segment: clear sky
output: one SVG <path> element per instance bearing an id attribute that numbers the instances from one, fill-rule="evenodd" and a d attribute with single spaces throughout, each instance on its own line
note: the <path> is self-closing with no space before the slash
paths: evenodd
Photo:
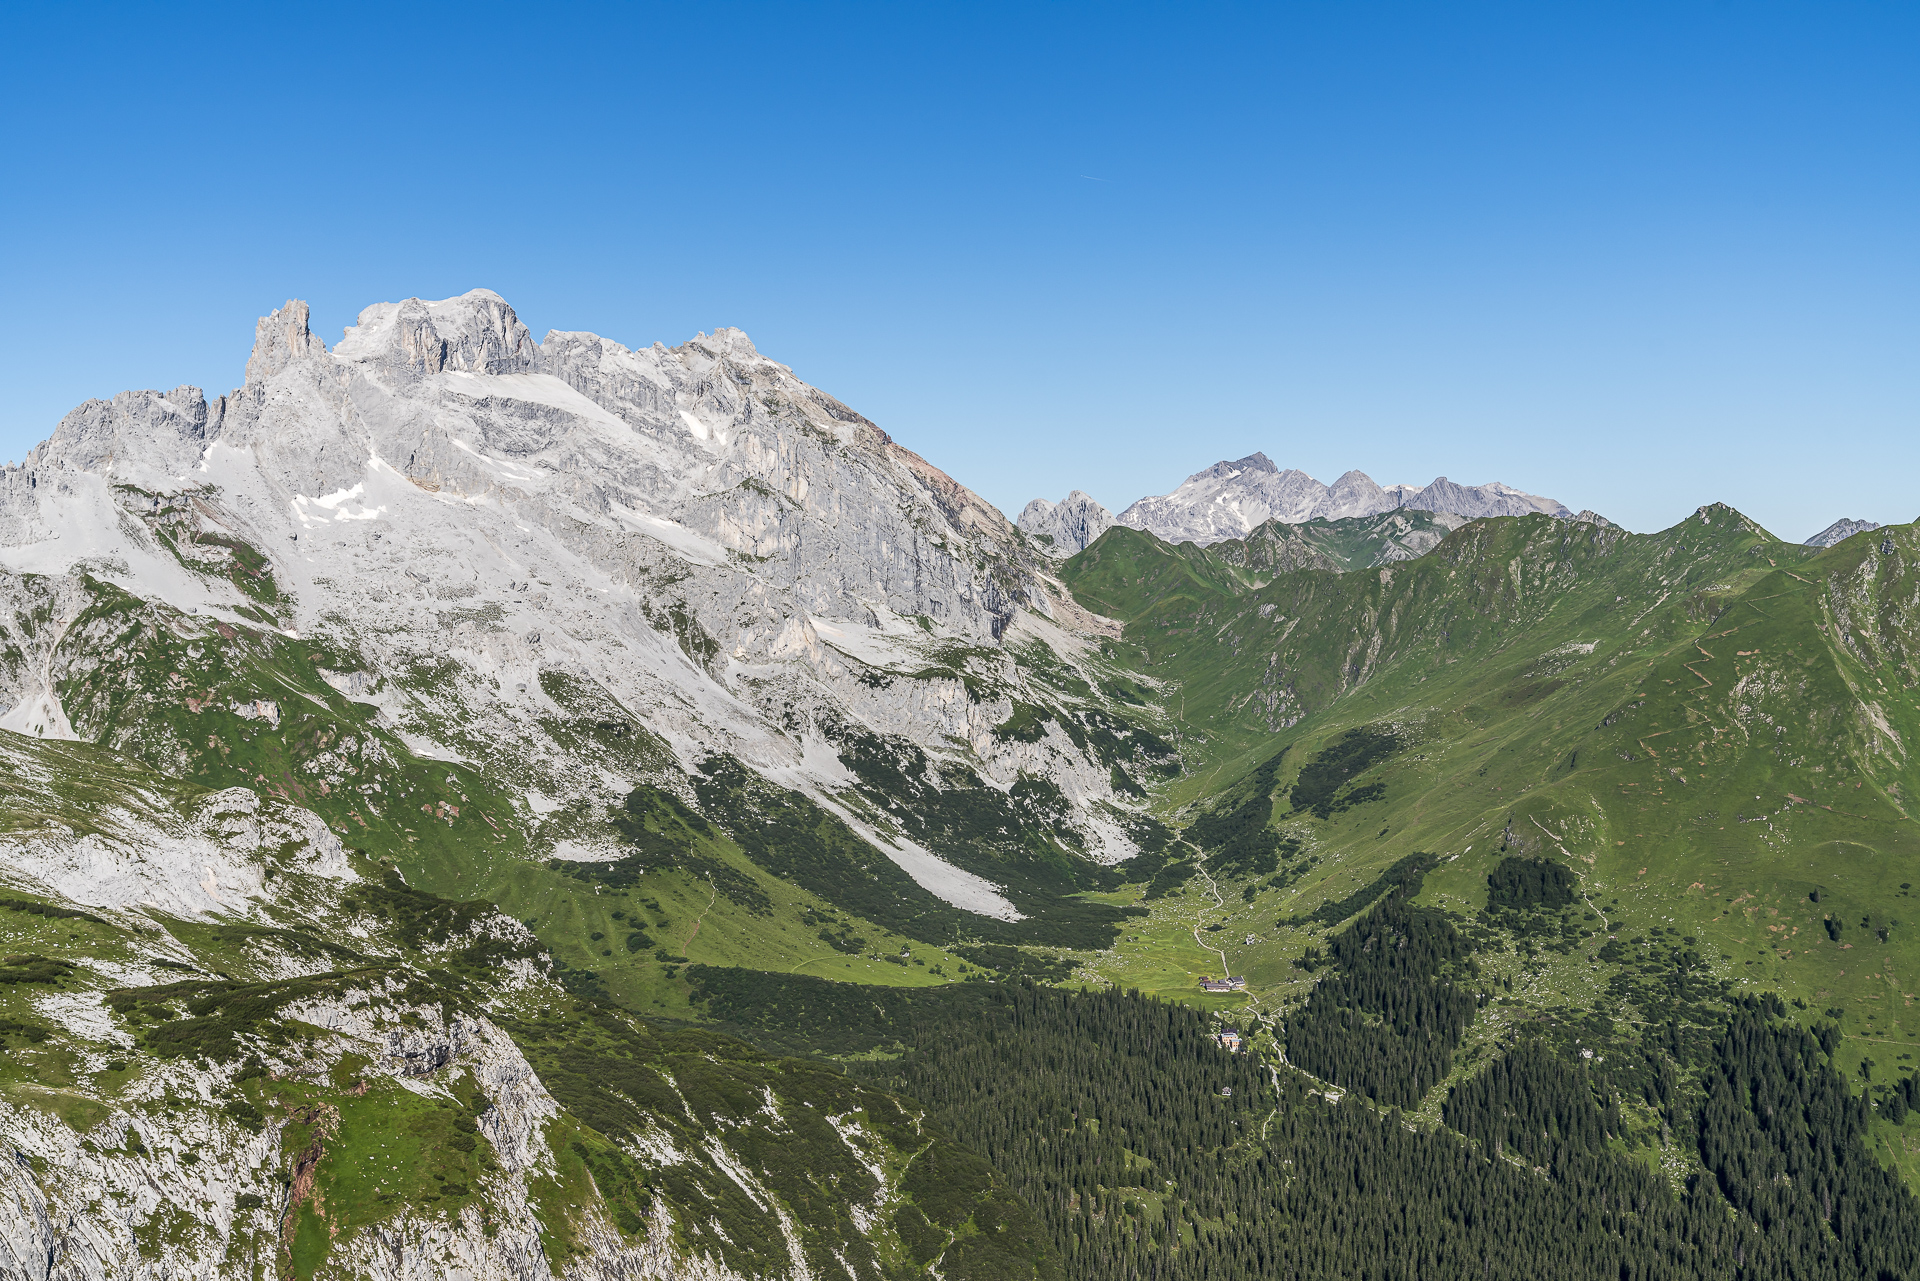
<path id="1" fill-rule="evenodd" d="M 0 81 L 8 137 L 0 196 L 0 457 L 17 459 L 82 399 L 191 381 L 216 394 L 240 382 L 255 318 L 290 296 L 308 299 L 328 343 L 370 302 L 492 287 L 534 328 L 590 329 L 635 346 L 728 324 L 1008 511 L 1078 486 L 1115 509 L 1213 462 L 1259 450 L 1328 481 L 1354 466 L 1385 482 L 1501 480 L 1651 530 L 1722 499 L 1796 540 L 1843 516 L 1907 522 L 1920 507 L 1920 6 L 1887 4 L 993 5 L 292 6 L 6 7 Z"/>

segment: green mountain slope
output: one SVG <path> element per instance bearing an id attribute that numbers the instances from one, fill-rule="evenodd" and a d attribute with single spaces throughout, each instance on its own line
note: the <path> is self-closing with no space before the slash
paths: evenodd
<path id="1" fill-rule="evenodd" d="M 1113 530 L 1066 568 L 1082 603 L 1127 621 L 1115 653 L 1166 684 L 1189 773 L 1166 790 L 1215 879 L 1158 909 L 1153 929 L 1178 939 L 1203 917 L 1261 1005 L 1304 1000 L 1329 931 L 1379 896 L 1383 874 L 1417 852 L 1430 856 L 1421 899 L 1488 933 L 1481 963 L 1517 1006 L 1468 1032 L 1454 1082 L 1519 1019 L 1584 1019 L 1594 1040 L 1629 1044 L 1654 1024 L 1705 1037 L 1739 991 L 1773 991 L 1845 1030 L 1838 1062 L 1879 1082 L 1910 1065 L 1920 1042 L 1902 975 L 1920 961 L 1920 924 L 1905 915 L 1920 847 L 1909 810 L 1916 786 L 1913 579 L 1920 532 L 1908 526 L 1817 553 L 1780 543 L 1729 509 L 1711 506 L 1676 528 L 1649 536 L 1540 518 L 1473 522 L 1419 561 L 1357 573 L 1293 572 L 1257 588 L 1233 581 L 1211 549 L 1165 548 L 1130 530 Z M 1489 879 L 1517 857 L 1564 866 L 1572 888 L 1557 905 L 1489 903 Z M 1118 956 L 1109 974 L 1175 991 L 1192 976 L 1134 968 Z"/>
<path id="2" fill-rule="evenodd" d="M 58 1214 L 85 1204 L 118 1207 L 121 1231 L 97 1243 L 111 1276 L 138 1260 L 221 1269 L 221 1275 L 365 1275 L 383 1249 L 451 1259 L 499 1236 L 552 1272 L 702 1257 L 738 1276 L 766 1276 L 829 1267 L 863 1277 L 916 1276 L 927 1263 L 962 1276 L 1048 1276 L 1056 1265 L 1025 1212 L 980 1159 L 927 1128 L 917 1105 L 713 1032 L 645 1021 L 620 1008 L 593 975 L 555 962 L 529 931 L 486 902 L 442 899 L 409 887 L 390 863 L 352 856 L 311 827 L 255 865 L 257 828 L 298 813 L 292 806 L 170 779 L 97 746 L 5 736 L 0 805 L 10 836 L 45 833 L 44 876 L 85 875 L 110 848 L 150 849 L 158 833 L 199 861 L 229 909 L 209 916 L 164 910 L 130 889 L 125 907 L 84 909 L 32 894 L 0 894 L 0 1113 L 20 1153 L 9 1194 Z M 653 897 L 614 889 L 612 915 L 639 920 Z M 8 1246 L 24 1248 L 36 1227 L 8 1220 Z M 247 918 L 235 911 L 248 872 L 258 877 Z M 240 1211 L 230 1219 L 200 1212 L 229 1197 Z"/>
<path id="3" fill-rule="evenodd" d="M 1042 756 L 1056 742 L 1099 761 L 1146 810 L 1094 809 L 1144 852 L 1111 866 L 1063 814 L 1081 804 L 1036 768 L 1003 790 L 908 739 L 823 721 L 848 778 L 828 805 L 720 755 L 685 763 L 598 685 L 546 672 L 547 740 L 625 783 L 616 803 L 541 815 L 495 744 L 464 742 L 455 707 L 441 737 L 479 764 L 422 755 L 397 708 L 445 697 L 431 670 L 382 683 L 329 644 L 177 614 L 90 579 L 55 606 L 31 576 L 10 580 L 12 663 L 59 614 L 67 629 L 43 663 L 80 742 L 4 736 L 0 822 L 32 890 L 1 894 L 0 1095 L 12 1133 L 40 1135 L 23 1194 L 49 1206 L 123 1200 L 158 1160 L 180 1205 L 232 1201 L 239 1216 L 133 1215 L 129 1250 L 303 1277 L 353 1274 L 369 1233 L 517 1232 L 555 1275 L 657 1250 L 745 1275 L 970 1276 L 1333 1276 L 1389 1266 L 1447 1276 L 1537 1274 L 1550 1263 L 1524 1242 L 1556 1232 L 1601 1273 L 1681 1277 L 1902 1275 L 1920 1248 L 1920 1212 L 1903 1186 L 1920 1176 L 1920 1028 L 1908 1013 L 1920 938 L 1913 897 L 1919 528 L 1887 530 L 1820 552 L 1781 543 L 1728 507 L 1651 536 L 1541 517 L 1470 522 L 1417 558 L 1346 569 L 1383 553 L 1365 530 L 1274 526 L 1204 549 L 1114 528 L 1062 570 L 1081 605 L 1123 625 L 1067 642 L 1010 641 L 1026 685 L 993 739 Z M 1017 920 L 958 910 L 875 850 L 854 825 L 896 833 L 998 888 Z M 45 890 L 108 866 L 137 868 L 116 907 L 84 906 Z M 603 842 L 596 860 L 536 855 L 535 830 Z M 1771 1124 L 1790 1092 L 1818 1152 Z M 874 671 L 872 687 L 918 698 L 924 674 Z M 82 1143 L 112 1155 L 103 1172 L 66 1173 Z M 1624 1196 L 1635 1210 L 1595 1219 L 1581 1209 Z M 1249 1047 L 1235 1057 L 1212 1034 L 1232 1024 Z M 1245 988 L 1203 993 L 1198 979 L 1227 973 Z"/>

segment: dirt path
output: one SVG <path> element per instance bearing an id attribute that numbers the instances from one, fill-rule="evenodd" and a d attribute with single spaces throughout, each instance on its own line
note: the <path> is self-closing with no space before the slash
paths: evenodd
<path id="1" fill-rule="evenodd" d="M 1276 1096 L 1281 1093 L 1281 1085 L 1276 1065 L 1269 1063 L 1264 1066 L 1268 1067 Z M 1273 1117 L 1277 1114 L 1279 1105 L 1277 1099 L 1275 1105 L 1263 1123 L 1261 1133 L 1261 1141 L 1265 1143 L 1268 1127 Z"/>
<path id="2" fill-rule="evenodd" d="M 717 889 L 709 876 L 710 890 L 710 899 L 708 904 L 696 919 L 692 929 L 680 949 L 680 953 L 683 957 L 688 954 L 688 949 L 699 931 L 706 915 L 711 909 L 717 898 Z"/>
<path id="3" fill-rule="evenodd" d="M 1222 964 L 1221 979 L 1231 977 L 1231 968 L 1226 953 L 1222 949 L 1206 944 L 1200 935 L 1199 925 L 1197 921 L 1190 929 L 1196 943 L 1204 950 L 1214 951 L 1220 956 Z M 1196 863 L 1196 869 L 1205 880 L 1216 901 L 1216 908 L 1224 909 L 1224 899 L 1220 894 L 1214 881 L 1206 870 L 1203 859 Z"/>
<path id="4" fill-rule="evenodd" d="M 1572 860 L 1576 858 L 1566 848 L 1564 843 L 1550 830 L 1540 823 L 1537 817 L 1530 815 L 1528 817 L 1541 832 L 1560 849 L 1561 854 Z M 1603 923 L 1602 933 L 1611 930 L 1610 922 L 1605 913 L 1593 904 L 1584 887 L 1581 887 L 1581 897 L 1586 906 L 1596 914 Z"/>

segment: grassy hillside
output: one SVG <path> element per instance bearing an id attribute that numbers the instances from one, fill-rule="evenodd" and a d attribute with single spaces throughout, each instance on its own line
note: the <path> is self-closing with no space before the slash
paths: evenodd
<path id="1" fill-rule="evenodd" d="M 1025 1211 L 977 1158 L 924 1127 L 918 1108 L 813 1064 L 784 1059 L 722 1034 L 640 1017 L 592 973 L 557 962 L 533 936 L 483 900 L 447 900 L 409 886 L 391 863 L 355 854 L 349 868 L 320 869 L 325 854 L 310 841 L 288 841 L 264 863 L 253 915 L 173 913 L 147 903 L 89 911 L 17 889 L 0 893 L 0 1116 L 20 1143 L 39 1115 L 66 1123 L 90 1161 L 63 1171 L 36 1157 L 27 1174 L 56 1202 L 79 1195 L 122 1209 L 145 1260 L 225 1259 L 223 1275 L 334 1276 L 363 1228 L 395 1234 L 438 1215 L 481 1231 L 526 1230 L 557 1273 L 594 1248 L 705 1256 L 743 1275 L 788 1275 L 799 1259 L 873 1279 L 914 1275 L 935 1259 L 949 1276 L 1049 1276 L 1055 1265 Z M 9 832 L 142 842 L 157 831 L 187 837 L 245 817 L 228 794 L 171 779 L 98 746 L 6 736 L 0 808 Z M 657 925 L 670 900 L 648 892 L 611 895 L 614 926 Z M 99 1164 L 142 1162 L 134 1203 Z M 868 1202 L 888 1205 L 892 1220 L 856 1223 Z M 231 1221 L 199 1212 L 227 1197 L 240 1211 Z M 540 1074 L 533 1096 L 518 1054 Z"/>
<path id="2" fill-rule="evenodd" d="M 1064 571 L 1082 603 L 1127 623 L 1111 654 L 1162 685 L 1188 771 L 1160 801 L 1204 856 L 1123 945 L 1092 968 L 1113 983 L 1192 993 L 1202 943 L 1250 978 L 1249 1008 L 1301 1010 L 1345 921 L 1375 902 L 1412 855 L 1429 855 L 1418 902 L 1444 910 L 1469 939 L 1487 1009 L 1465 1032 L 1444 1083 L 1463 1081 L 1523 1027 L 1555 1026 L 1572 1047 L 1638 1055 L 1657 1028 L 1683 1069 L 1741 992 L 1777 992 L 1804 1023 L 1837 1023 L 1836 1065 L 1879 1096 L 1920 1057 L 1908 975 L 1920 967 L 1920 915 L 1909 915 L 1920 843 L 1910 812 L 1920 779 L 1909 747 L 1920 728 L 1913 661 L 1920 532 L 1911 526 L 1855 538 L 1823 553 L 1782 543 L 1728 508 L 1714 506 L 1655 536 L 1534 517 L 1472 522 L 1422 560 L 1361 572 L 1296 571 L 1251 585 L 1218 549 L 1169 548 L 1133 530 L 1112 530 Z M 1570 888 L 1559 903 L 1490 901 L 1490 881 L 1518 860 L 1564 868 Z M 1912 1171 L 1908 1140 L 1882 1120 L 1884 1153 Z"/>
<path id="3" fill-rule="evenodd" d="M 1484 1205 L 1441 1204 L 1424 1185 L 1353 1199 L 1353 1177 L 1391 1188 L 1410 1156 L 1480 1187 L 1522 1235 L 1629 1187 L 1641 1210 L 1582 1239 L 1592 1258 L 1665 1276 L 1766 1275 L 1673 1252 L 1751 1250 L 1778 1274 L 1904 1257 L 1920 1214 L 1881 1170 L 1920 1180 L 1917 909 L 1920 527 L 1874 532 L 1822 552 L 1787 544 L 1718 505 L 1654 536 L 1537 516 L 1469 522 L 1416 559 L 1371 564 L 1420 529 L 1319 521 L 1200 549 L 1116 527 L 1062 570 L 1081 604 L 1124 624 L 1068 659 L 1043 643 L 1014 644 L 1030 681 L 995 735 L 1004 744 L 1073 743 L 1146 810 L 1100 809 L 1144 850 L 1118 867 L 1093 861 L 1057 782 L 1030 771 L 1004 791 L 921 744 L 830 724 L 849 781 L 828 806 L 719 756 L 686 766 L 599 687 L 548 672 L 544 719 L 504 746 L 452 712 L 441 736 L 477 764 L 429 758 L 410 748 L 404 709 L 436 674 L 371 683 L 352 656 L 281 634 L 174 615 L 97 583 L 50 669 L 82 743 L 6 739 L 0 825 L 51 850 L 146 829 L 215 840 L 236 787 L 262 798 L 256 826 L 311 809 L 344 845 L 357 885 L 315 874 L 311 831 L 265 863 L 253 921 L 144 907 L 96 913 L 25 893 L 1 902 L 0 1033 L 9 1051 L 0 1102 L 93 1130 L 177 1090 L 168 1064 L 214 1074 L 202 1128 L 273 1122 L 319 1195 L 273 1217 L 258 1191 L 230 1250 L 285 1251 L 295 1275 L 321 1275 L 334 1239 L 411 1214 L 463 1213 L 515 1169 L 467 1132 L 486 1111 L 478 1067 L 438 1068 L 433 1099 L 361 1069 L 367 1047 L 314 1021 L 339 1009 L 426 1035 L 484 1015 L 536 1069 L 560 1108 L 524 1190 L 556 1267 L 607 1231 L 647 1240 L 671 1214 L 677 1244 L 758 1275 L 791 1270 L 784 1212 L 811 1267 L 846 1257 L 859 1275 L 1106 1275 L 1159 1250 L 1175 1275 L 1256 1275 L 1276 1257 L 1338 1275 L 1367 1263 L 1325 1224 L 1358 1211 L 1377 1227 L 1421 1204 L 1393 1257 L 1412 1263 L 1433 1240 L 1468 1274 Z M 1865 1189 L 1874 1217 L 1820 1238 L 1817 1184 L 1756 1192 L 1742 1163 L 1803 1160 L 1730 1081 L 1796 1081 L 1807 1116 L 1836 1116 L 1833 1188 Z M 1000 887 L 1021 918 L 999 922 L 950 907 L 858 836 L 841 814 L 905 836 Z M 511 760 L 534 736 L 622 789 L 540 813 Z M 888 1219 L 856 1231 L 806 1171 L 867 1196 L 884 1187 Z M 859 1118 L 869 1159 L 849 1164 L 811 1114 Z M 635 1153 L 665 1141 L 708 1157 L 640 1169 Z M 1211 1034 L 1231 1022 L 1260 1057 L 1229 1059 Z M 1770 1195 L 1796 1238 L 1752 1234 Z M 208 1229 L 152 1219 L 153 1251 Z M 595 844 L 596 860 L 553 858 L 554 833 Z M 1532 1250 L 1493 1260 L 1511 1276 L 1539 1268 Z M 1199 978 L 1245 977 L 1244 991 L 1202 993 Z M 744 1200 L 726 1161 L 755 1172 Z M 836 1058 L 879 1090 L 822 1068 Z"/>

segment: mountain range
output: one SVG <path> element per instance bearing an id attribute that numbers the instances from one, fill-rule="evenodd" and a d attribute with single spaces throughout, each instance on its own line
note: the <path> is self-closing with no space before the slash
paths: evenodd
<path id="1" fill-rule="evenodd" d="M 1575 514 L 1559 502 L 1523 492 L 1499 482 L 1463 487 L 1441 476 L 1423 488 L 1400 484 L 1382 487 L 1361 471 L 1348 471 L 1329 486 L 1296 469 L 1280 469 L 1262 452 L 1234 461 L 1222 461 L 1190 476 L 1170 494 L 1141 498 L 1116 517 L 1079 490 L 1058 505 L 1036 498 L 1022 510 L 1017 525 L 1056 556 L 1077 553 L 1115 523 L 1143 530 L 1171 543 L 1192 542 L 1201 545 L 1243 536 L 1269 521 L 1292 525 L 1370 517 L 1402 509 L 1464 519 L 1539 512 L 1568 519 Z M 1598 519 L 1587 511 L 1582 518 Z"/>
<path id="2" fill-rule="evenodd" d="M 1920 1271 L 1920 1124 L 1906 983 L 1920 940 L 1899 906 L 1916 848 L 1915 526 L 1856 528 L 1822 546 L 1788 544 L 1721 504 L 1645 536 L 1502 485 L 1381 487 L 1354 471 L 1328 487 L 1253 454 L 1112 516 L 1081 492 L 1008 520 L 954 479 L 730 329 L 640 348 L 573 331 L 534 337 L 495 293 L 372 305 L 329 349 L 296 301 L 259 320 L 241 388 L 127 392 L 75 408 L 0 484 L 0 1129 L 0 1277 L 953 1278 L 1908 1276 Z"/>

